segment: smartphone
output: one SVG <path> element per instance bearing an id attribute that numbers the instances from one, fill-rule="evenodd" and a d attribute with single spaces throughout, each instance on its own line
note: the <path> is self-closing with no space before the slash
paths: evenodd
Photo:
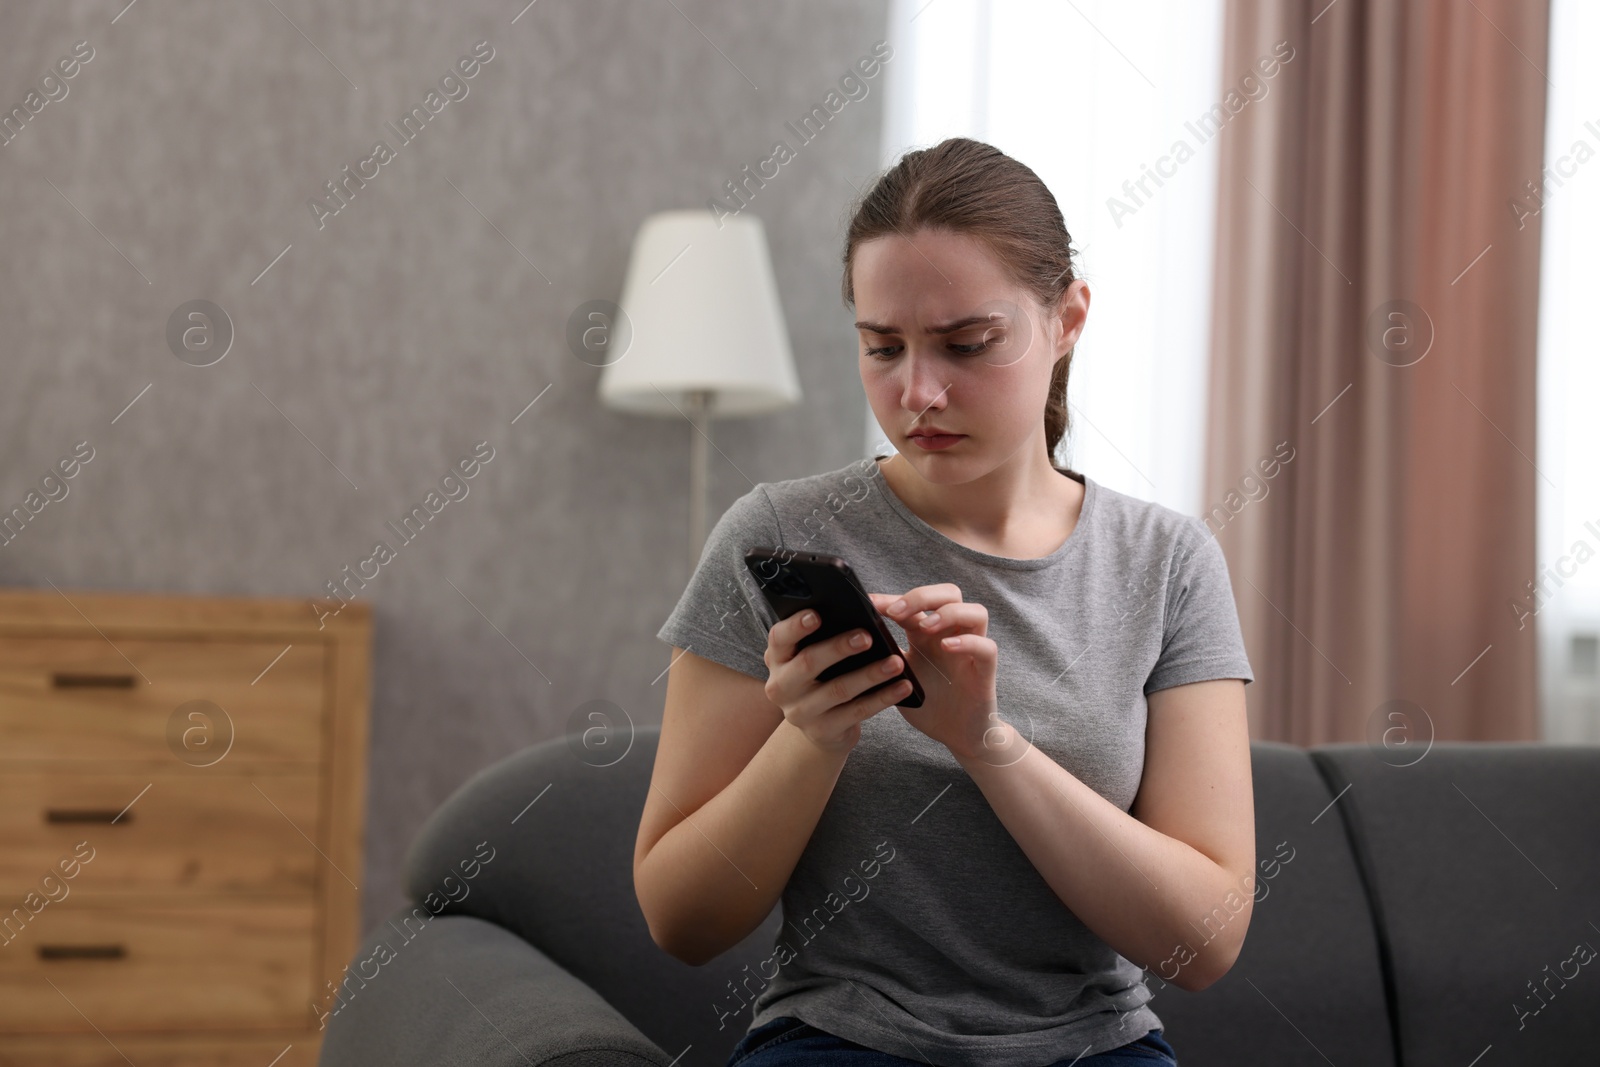
<path id="1" fill-rule="evenodd" d="M 911 692 L 896 705 L 915 708 L 923 704 L 926 694 L 909 666 L 908 658 L 899 647 L 846 560 L 834 555 L 755 547 L 744 552 L 745 563 L 780 621 L 808 608 L 816 611 L 821 622 L 817 630 L 799 639 L 797 649 L 860 628 L 872 636 L 871 646 L 824 669 L 816 680 L 826 681 L 892 655 L 901 656 L 902 672 L 866 692 L 872 692 L 905 679 L 911 683 Z"/>

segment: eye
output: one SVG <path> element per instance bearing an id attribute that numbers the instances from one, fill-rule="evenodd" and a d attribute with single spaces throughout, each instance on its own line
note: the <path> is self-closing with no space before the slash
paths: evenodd
<path id="1" fill-rule="evenodd" d="M 991 347 L 988 342 L 971 344 L 950 344 L 950 348 L 959 354 L 966 355 L 977 355 Z M 893 349 L 898 350 L 900 346 L 887 346 L 883 347 L 869 347 L 865 349 L 865 354 L 874 361 L 885 362 L 893 357 L 887 354 Z"/>

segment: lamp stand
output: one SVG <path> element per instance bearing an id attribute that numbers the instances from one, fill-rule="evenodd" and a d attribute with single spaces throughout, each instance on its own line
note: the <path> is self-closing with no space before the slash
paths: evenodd
<path id="1" fill-rule="evenodd" d="M 710 390 L 690 390 L 687 395 L 693 431 L 691 435 L 690 508 L 690 530 L 689 549 L 691 574 L 697 565 L 704 548 L 708 534 L 707 517 L 708 475 L 712 394 Z"/>

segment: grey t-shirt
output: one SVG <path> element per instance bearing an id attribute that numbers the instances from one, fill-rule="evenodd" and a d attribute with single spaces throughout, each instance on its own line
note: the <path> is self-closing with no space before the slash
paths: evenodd
<path id="1" fill-rule="evenodd" d="M 949 750 L 912 727 L 892 706 L 868 718 L 782 896 L 783 925 L 771 951 L 713 1008 L 725 1027 L 754 1006 L 747 1030 L 788 1015 L 850 1041 L 910 1059 L 962 1067 L 1031 1067 L 1120 1047 L 1161 1025 L 1141 968 L 1114 951 L 1061 903 Z M 867 592 L 901 593 L 920 585 L 950 582 L 989 611 L 988 634 L 999 646 L 996 692 L 999 713 L 1035 746 L 1125 812 L 1138 793 L 1144 762 L 1148 692 L 1217 677 L 1252 681 L 1223 553 L 1202 520 L 1109 489 L 1082 475 L 1085 494 L 1078 523 L 1063 544 L 1047 556 L 1027 560 L 996 556 L 957 543 L 916 516 L 895 496 L 872 459 L 836 471 L 758 486 L 737 500 L 715 525 L 688 587 L 657 637 L 763 681 L 768 628 L 778 620 L 742 560 L 746 548 L 760 546 L 835 554 L 847 560 Z M 884 618 L 901 649 L 909 648 L 903 628 Z"/>

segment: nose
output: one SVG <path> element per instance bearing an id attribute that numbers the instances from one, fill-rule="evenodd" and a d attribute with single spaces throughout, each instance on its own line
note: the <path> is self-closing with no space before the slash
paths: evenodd
<path id="1" fill-rule="evenodd" d="M 902 404 L 908 410 L 919 413 L 929 410 L 940 410 L 945 406 L 950 388 L 953 383 L 940 365 L 938 359 L 912 354 L 909 350 L 902 355 L 901 368 L 905 377 L 902 393 Z"/>

